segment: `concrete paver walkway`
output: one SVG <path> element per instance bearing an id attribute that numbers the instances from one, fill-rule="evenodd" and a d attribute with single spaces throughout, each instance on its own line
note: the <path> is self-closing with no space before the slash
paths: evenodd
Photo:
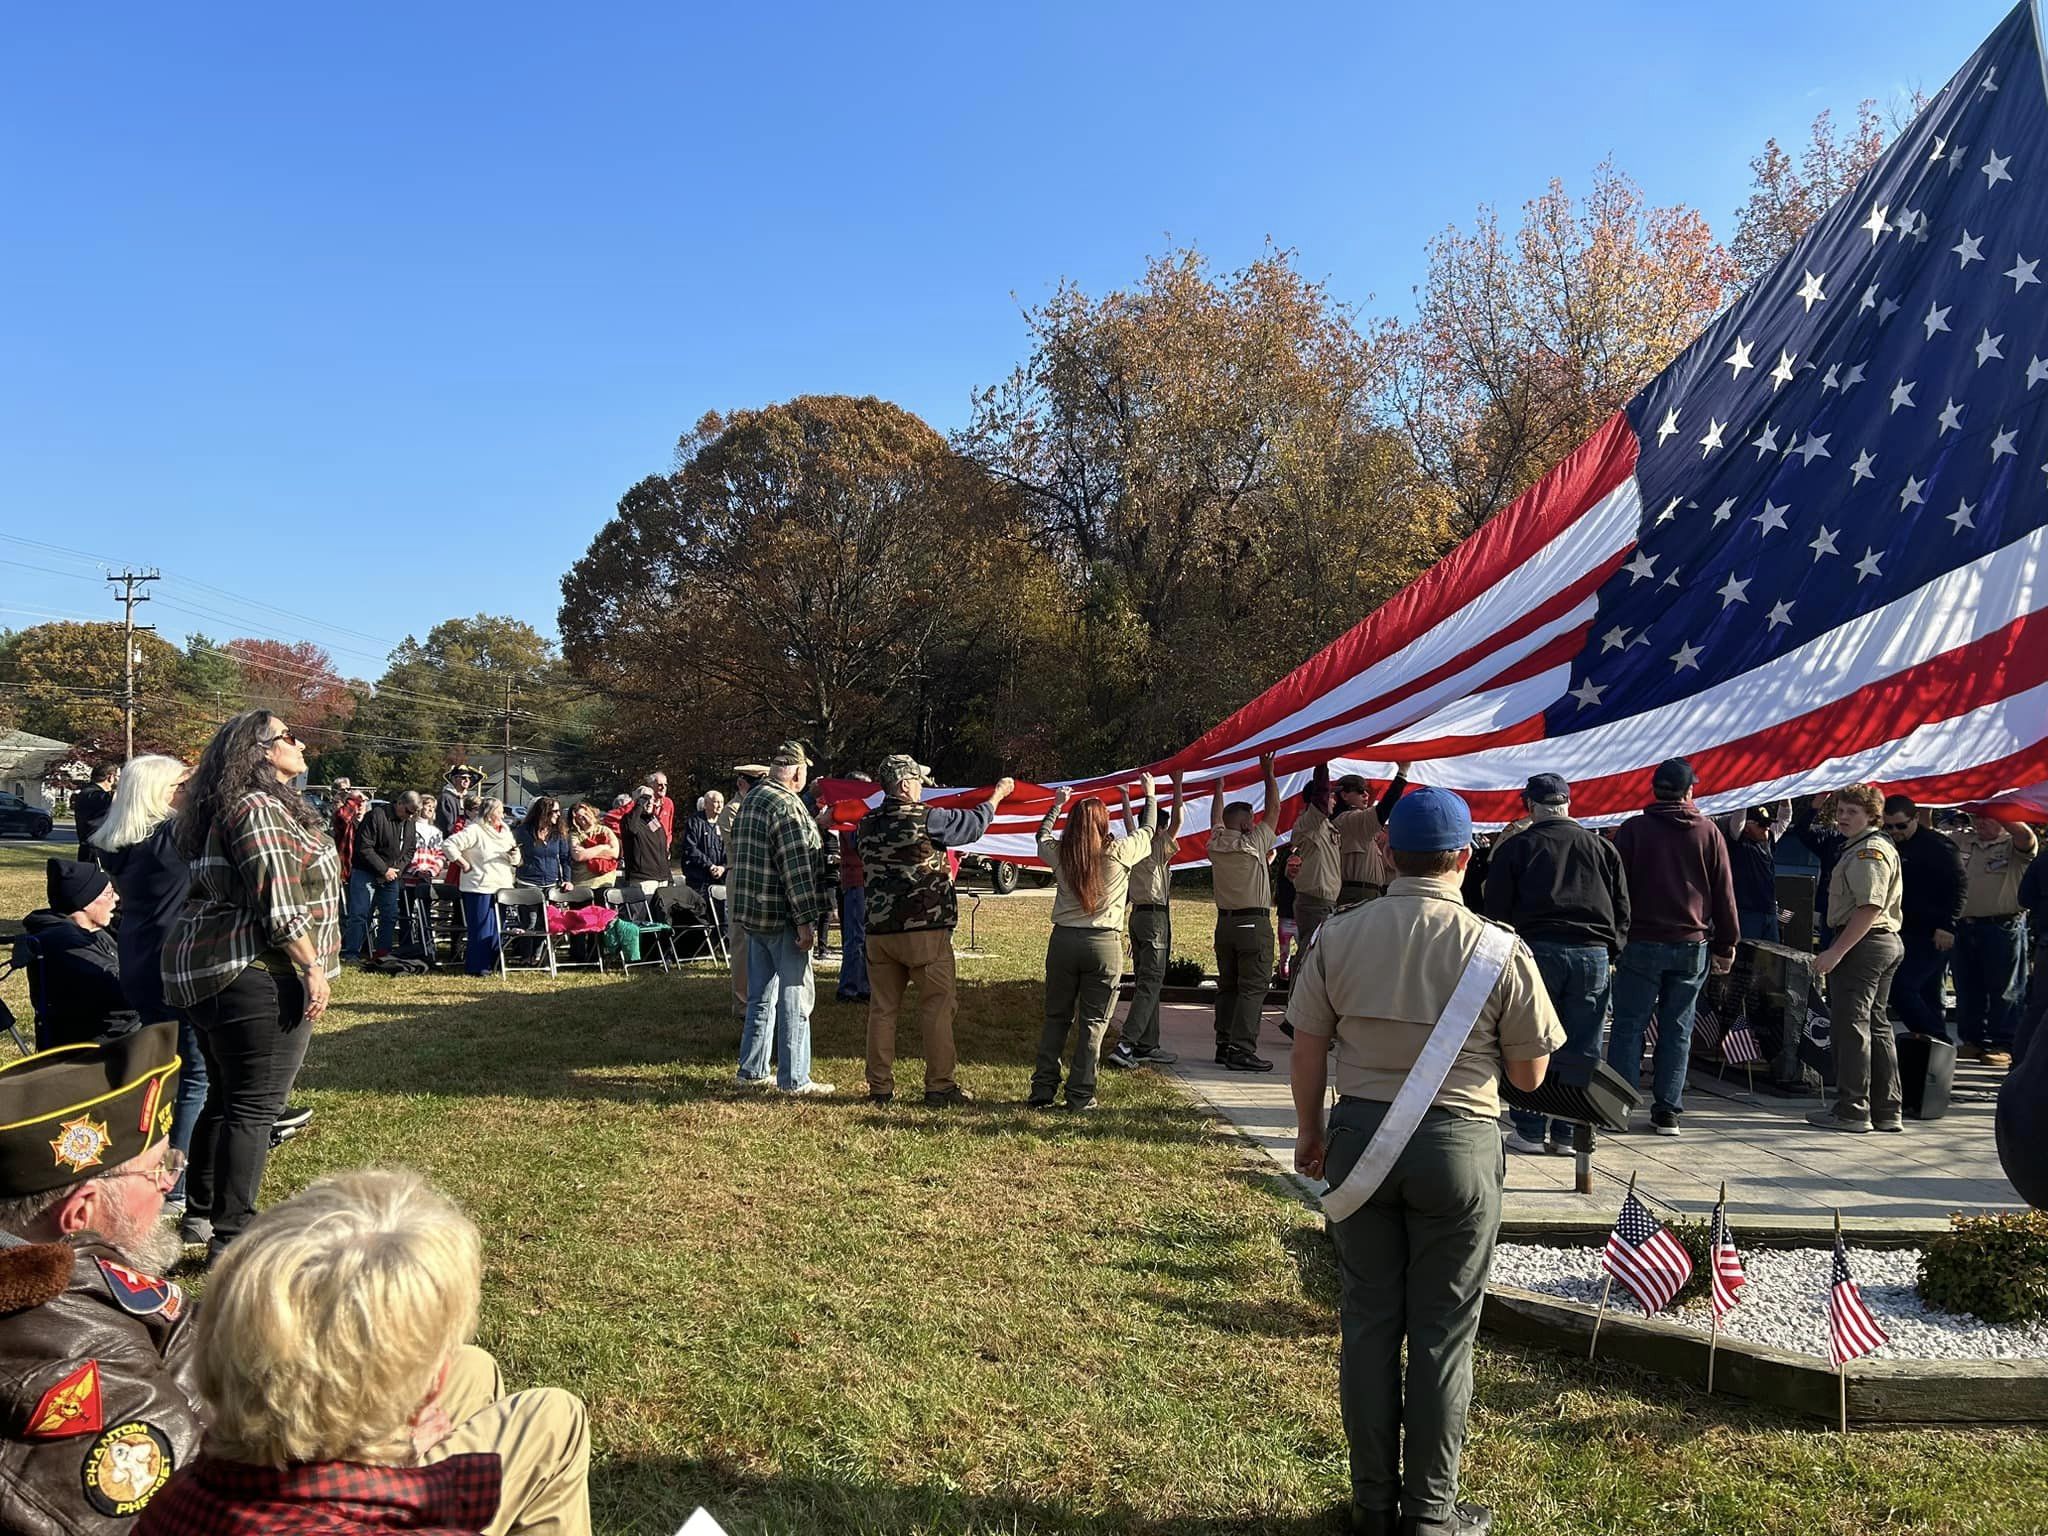
<path id="1" fill-rule="evenodd" d="M 1904 1135 L 1851 1136 L 1808 1127 L 1803 1116 L 1820 1102 L 1749 1093 L 1738 1077 L 1722 1083 L 1698 1073 L 1687 1091 L 1683 1136 L 1669 1139 L 1640 1130 L 1625 1136 L 1600 1135 L 1594 1152 L 1593 1195 L 1573 1192 L 1573 1158 L 1509 1153 L 1504 1220 L 1609 1219 L 1632 1172 L 1643 1191 L 1665 1207 L 1706 1214 L 1727 1180 L 1730 1215 L 1820 1221 L 1838 1207 L 1846 1218 L 1899 1218 L 1939 1223 L 1953 1212 L 2021 1208 L 1998 1163 L 1993 1138 L 1993 1099 L 2002 1073 L 1963 1063 L 1948 1116 L 1936 1122 L 1908 1121 Z M 1162 1012 L 1162 1044 L 1182 1058 L 1170 1071 L 1197 1098 L 1266 1152 L 1290 1178 L 1296 1122 L 1288 1086 L 1290 1043 L 1278 1030 L 1281 1012 L 1267 1009 L 1259 1052 L 1276 1063 L 1272 1074 L 1238 1074 L 1214 1065 L 1213 1011 L 1202 1005 L 1168 1005 Z"/>

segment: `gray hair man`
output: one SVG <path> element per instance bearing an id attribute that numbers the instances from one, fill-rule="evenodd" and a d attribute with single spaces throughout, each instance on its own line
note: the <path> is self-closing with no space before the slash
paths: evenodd
<path id="1" fill-rule="evenodd" d="M 854 842 L 865 873 L 865 949 L 870 985 L 866 1062 L 869 1099 L 883 1105 L 893 1100 L 896 1027 L 903 997 L 913 980 L 918 985 L 920 1030 L 925 1061 L 925 1103 L 934 1108 L 970 1103 L 973 1096 L 957 1084 L 953 1024 L 957 1001 L 952 933 L 958 922 L 958 900 L 943 849 L 971 844 L 986 835 L 998 806 L 1014 791 L 1014 779 L 1003 777 L 984 801 L 961 809 L 924 805 L 921 796 L 931 770 L 900 752 L 884 758 L 877 774 L 885 798 L 858 823 Z"/>
<path id="2" fill-rule="evenodd" d="M 821 840 L 817 822 L 800 798 L 811 762 L 803 744 L 788 740 L 771 756 L 767 779 L 747 794 L 736 817 L 729 850 L 728 891 L 735 922 L 747 937 L 747 1012 L 741 1039 L 738 1081 L 747 1087 L 768 1085 L 771 1036 L 776 1050 L 775 1085 L 791 1096 L 830 1094 L 835 1085 L 813 1079 L 810 1072 L 810 1016 L 815 996 L 811 953 L 819 921 L 832 897 L 822 882 Z"/>

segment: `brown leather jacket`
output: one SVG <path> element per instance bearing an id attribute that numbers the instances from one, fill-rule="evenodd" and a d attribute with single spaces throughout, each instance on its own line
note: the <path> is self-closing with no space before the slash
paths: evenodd
<path id="1" fill-rule="evenodd" d="M 147 1278 L 126 1267 L 117 1251 L 88 1235 L 65 1243 L 0 1246 L 0 1532 L 7 1536 L 121 1536 L 173 1470 L 196 1457 L 203 1436 L 193 1359 L 193 1304 L 174 1283 Z"/>

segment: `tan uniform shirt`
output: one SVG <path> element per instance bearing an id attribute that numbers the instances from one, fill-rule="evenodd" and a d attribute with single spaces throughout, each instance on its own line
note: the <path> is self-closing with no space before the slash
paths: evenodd
<path id="1" fill-rule="evenodd" d="M 2020 908 L 2018 887 L 2031 857 L 2023 852 L 2016 836 L 2011 834 L 1995 842 L 1986 841 L 1973 829 L 1952 834 L 1962 858 L 1966 879 L 1965 918 L 2017 915 Z"/>
<path id="2" fill-rule="evenodd" d="M 1341 855 L 1338 836 L 1333 822 L 1314 806 L 1303 809 L 1293 829 L 1291 846 L 1300 858 L 1300 869 L 1294 880 L 1297 893 L 1319 901 L 1334 902 L 1341 891 Z"/>
<path id="3" fill-rule="evenodd" d="M 1162 830 L 1153 834 L 1150 853 L 1130 869 L 1128 891 L 1130 903 L 1162 905 L 1169 901 L 1171 863 L 1178 849 L 1178 839 Z"/>
<path id="4" fill-rule="evenodd" d="M 1342 880 L 1384 887 L 1392 875 L 1377 843 L 1384 826 L 1375 807 L 1362 807 L 1338 814 L 1333 823 L 1339 838 Z"/>
<path id="5" fill-rule="evenodd" d="M 1830 879 L 1827 907 L 1827 925 L 1838 932 L 1856 909 L 1869 904 L 1880 909 L 1871 931 L 1899 932 L 1902 926 L 1902 867 L 1896 847 L 1882 830 L 1873 829 L 1843 846 Z"/>
<path id="6" fill-rule="evenodd" d="M 1332 1075 L 1337 1093 L 1391 1103 L 1455 991 L 1488 922 L 1463 904 L 1460 874 L 1440 877 L 1395 879 L 1382 898 L 1333 915 L 1321 928 L 1293 984 L 1286 1017 L 1300 1035 L 1334 1037 Z M 1559 1050 L 1567 1038 L 1529 948 L 1519 940 L 1432 1105 L 1463 1115 L 1494 1120 L 1502 1109 L 1498 1085 L 1503 1060 L 1539 1058 Z"/>
<path id="7" fill-rule="evenodd" d="M 1271 882 L 1266 865 L 1277 842 L 1277 831 L 1262 819 L 1242 833 L 1224 826 L 1212 830 L 1209 843 L 1215 902 L 1219 910 L 1261 909 L 1272 906 Z"/>
<path id="8" fill-rule="evenodd" d="M 1083 907 L 1072 891 L 1060 864 L 1060 850 L 1058 837 L 1042 833 L 1037 844 L 1040 858 L 1054 874 L 1056 886 L 1051 922 L 1056 926 L 1121 930 L 1125 924 L 1131 869 L 1146 859 L 1151 849 L 1153 834 L 1142 829 L 1111 841 L 1105 852 L 1103 866 L 1103 907 L 1093 912 Z"/>

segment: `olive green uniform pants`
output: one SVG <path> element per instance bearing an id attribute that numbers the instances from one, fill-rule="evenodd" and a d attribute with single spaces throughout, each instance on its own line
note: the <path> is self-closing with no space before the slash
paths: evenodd
<path id="1" fill-rule="evenodd" d="M 1394 1511 L 1417 1521 L 1423 1533 L 1453 1519 L 1473 1381 L 1472 1354 L 1500 1213 L 1505 1167 L 1502 1137 L 1497 1123 L 1431 1107 L 1372 1199 L 1349 1217 L 1331 1224 L 1341 1276 L 1340 1399 L 1350 1454 L 1353 1505 L 1365 1510 Z M 1351 1171 L 1390 1105 L 1346 1097 L 1331 1111 L 1324 1172 L 1333 1186 Z"/>
<path id="2" fill-rule="evenodd" d="M 1214 936 L 1218 981 L 1215 1009 L 1215 1032 L 1218 1049 L 1254 1050 L 1257 1044 L 1263 1009 L 1271 981 L 1275 958 L 1275 936 L 1271 911 L 1252 910 L 1235 913 L 1218 912 Z"/>
<path id="3" fill-rule="evenodd" d="M 1171 946 L 1170 911 L 1164 906 L 1134 906 L 1130 913 L 1129 928 L 1134 977 L 1131 1003 L 1121 1029 L 1121 1038 L 1135 1049 L 1156 1049 L 1160 1036 L 1160 1003 Z"/>

